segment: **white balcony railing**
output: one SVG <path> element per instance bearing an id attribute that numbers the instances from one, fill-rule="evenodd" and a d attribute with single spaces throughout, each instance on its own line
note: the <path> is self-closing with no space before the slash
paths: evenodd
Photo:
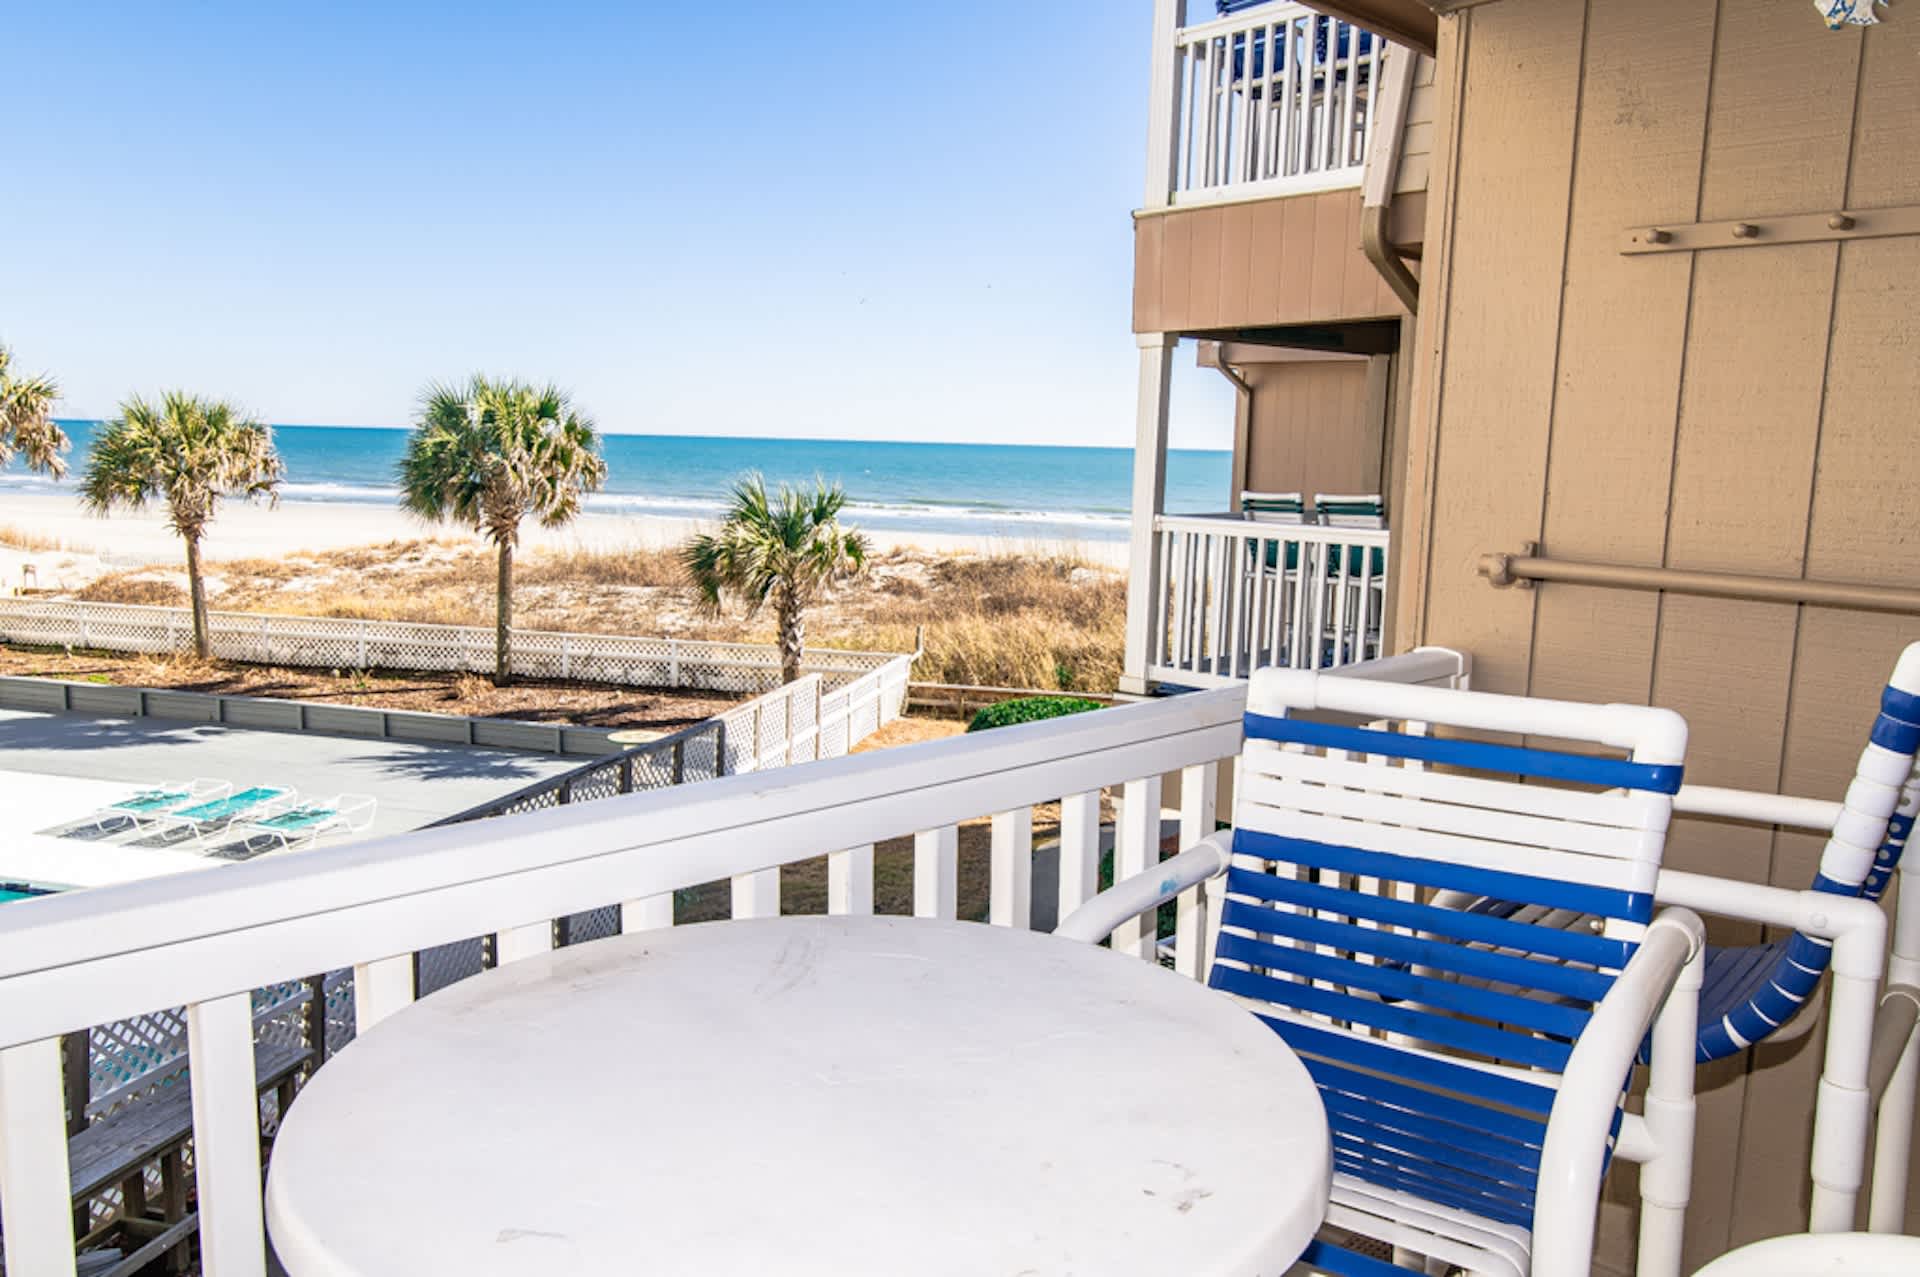
<path id="1" fill-rule="evenodd" d="M 1161 591 L 1153 611 L 1147 673 L 1151 680 L 1192 687 L 1214 686 L 1245 678 L 1258 667 L 1328 668 L 1371 659 L 1380 655 L 1390 534 L 1387 530 L 1260 522 L 1229 515 L 1160 516 L 1155 520 L 1157 565 Z"/>
<path id="2" fill-rule="evenodd" d="M 1161 858 L 1163 782 L 1177 774 L 1182 842 L 1214 831 L 1220 764 L 1239 750 L 1243 690 L 1229 688 L 944 741 L 517 815 L 6 906 L 0 937 L 0 1202 L 7 1272 L 52 1277 L 75 1272 L 59 1035 L 169 1006 L 185 1008 L 203 1269 L 245 1277 L 265 1271 L 251 991 L 350 968 L 361 1030 L 413 1000 L 413 955 L 422 949 L 493 933 L 500 962 L 518 961 L 553 944 L 553 920 L 619 901 L 623 931 L 673 925 L 675 890 L 731 878 L 733 917 L 780 913 L 779 866 L 826 856 L 829 913 L 872 913 L 875 842 L 912 833 L 915 914 L 956 917 L 960 822 L 991 816 L 989 921 L 1014 928 L 1032 926 L 1034 807 L 1059 827 L 1058 911 L 1088 900 L 1099 882 L 1103 789 L 1117 798 L 1115 871 L 1127 877 Z M 1205 920 L 1197 893 L 1187 894 L 1165 936 L 1151 914 L 1114 935 L 1116 949 L 1149 959 L 1168 946 L 1181 973 L 1199 975 Z M 1455 652 L 1427 650 L 1354 668 L 1353 676 L 1445 685 L 1462 683 L 1467 662 Z"/>
<path id="3" fill-rule="evenodd" d="M 1167 202 L 1175 205 L 1268 197 L 1360 185 L 1376 85 L 1380 84 L 1387 43 L 1377 36 L 1294 3 L 1274 3 L 1175 31 L 1171 40 L 1171 78 L 1157 81 L 1173 101 L 1153 113 L 1154 127 L 1168 129 L 1153 151 L 1171 162 Z"/>

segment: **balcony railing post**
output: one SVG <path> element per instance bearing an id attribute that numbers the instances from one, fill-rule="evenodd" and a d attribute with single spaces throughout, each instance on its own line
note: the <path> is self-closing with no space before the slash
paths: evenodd
<path id="1" fill-rule="evenodd" d="M 1121 691 L 1145 694 L 1155 615 L 1164 609 L 1159 597 L 1163 566 L 1158 559 L 1156 521 L 1164 509 L 1171 365 L 1178 334 L 1150 333 L 1137 335 L 1140 357 L 1132 490 L 1128 601 Z"/>
<path id="2" fill-rule="evenodd" d="M 1176 166 L 1179 150 L 1175 140 L 1180 121 L 1180 101 L 1183 82 L 1178 32 L 1186 25 L 1187 0 L 1155 0 L 1149 107 L 1149 139 L 1143 208 L 1164 208 L 1171 203 L 1176 184 Z"/>

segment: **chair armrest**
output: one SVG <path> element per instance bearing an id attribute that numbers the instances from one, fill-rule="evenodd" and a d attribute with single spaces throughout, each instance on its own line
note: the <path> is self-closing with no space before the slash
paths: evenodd
<path id="1" fill-rule="evenodd" d="M 1704 948 L 1704 926 L 1696 915 L 1684 909 L 1667 909 L 1654 919 L 1633 955 L 1582 1031 L 1564 1070 L 1543 1142 L 1534 1225 L 1535 1249 L 1534 1277 L 1587 1272 L 1607 1142 L 1621 1089 L 1631 1073 L 1641 1042 L 1687 966 Z M 1697 988 L 1677 995 L 1698 998 Z"/>
<path id="2" fill-rule="evenodd" d="M 1838 802 L 1713 786 L 1683 784 L 1673 797 L 1673 808 L 1676 813 L 1710 816 L 1828 833 L 1832 832 L 1844 806 Z"/>
<path id="3" fill-rule="evenodd" d="M 1127 921 L 1155 909 L 1187 889 L 1225 872 L 1230 860 L 1230 832 L 1219 831 L 1173 857 L 1112 886 L 1081 905 L 1058 925 L 1053 934 L 1087 943 L 1098 943 Z"/>

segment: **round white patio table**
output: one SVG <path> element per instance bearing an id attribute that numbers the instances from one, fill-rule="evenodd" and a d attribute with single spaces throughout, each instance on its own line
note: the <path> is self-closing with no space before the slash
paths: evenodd
<path id="1" fill-rule="evenodd" d="M 687 926 L 610 938 L 525 959 L 448 987 L 386 1019 L 320 1069 L 292 1107 L 275 1143 L 267 1192 L 269 1234 L 292 1277 L 458 1274 L 1083 1274 L 1281 1274 L 1306 1246 L 1326 1210 L 1331 1160 L 1324 1110 L 1306 1070 L 1276 1034 L 1227 998 L 1151 964 L 1057 937 L 978 924 L 880 917 L 795 917 Z"/>

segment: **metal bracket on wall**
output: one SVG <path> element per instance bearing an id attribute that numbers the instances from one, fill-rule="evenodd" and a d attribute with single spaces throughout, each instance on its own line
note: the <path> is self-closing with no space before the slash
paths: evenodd
<path id="1" fill-rule="evenodd" d="M 1920 204 L 1883 208 L 1747 218 L 1686 224 L 1672 223 L 1628 228 L 1620 252 L 1629 255 L 1859 239 L 1920 234 Z"/>

